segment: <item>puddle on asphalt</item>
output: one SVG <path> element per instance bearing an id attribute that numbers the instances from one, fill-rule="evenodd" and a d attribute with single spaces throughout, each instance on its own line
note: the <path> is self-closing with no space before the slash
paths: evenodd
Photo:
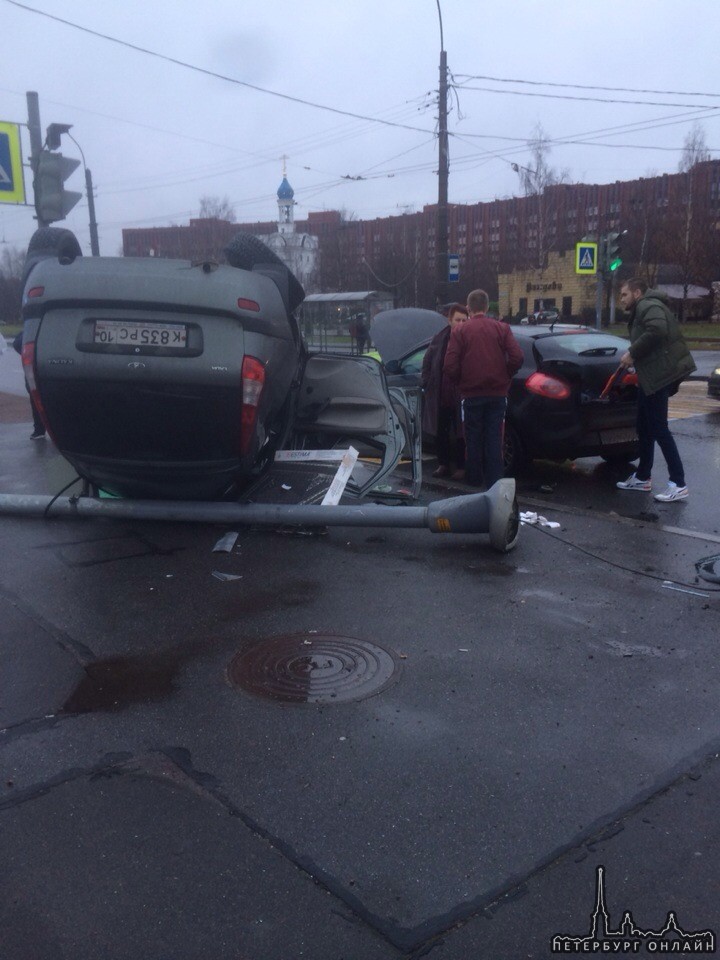
<path id="1" fill-rule="evenodd" d="M 214 652 L 209 641 L 205 639 L 186 643 L 176 647 L 148 654 L 112 657 L 86 664 L 82 679 L 59 711 L 65 714 L 76 714 L 88 712 L 116 712 L 137 704 L 163 700 L 174 694 L 176 676 L 186 663 L 205 652 Z M 321 585 L 319 581 L 291 577 L 282 585 L 270 590 L 253 590 L 244 595 L 228 591 L 223 600 L 223 608 L 227 619 L 236 619 L 243 615 L 258 614 L 277 609 L 290 609 L 312 603 L 320 591 Z M 222 646 L 238 644 L 236 639 L 222 641 Z"/>
<path id="2" fill-rule="evenodd" d="M 119 711 L 133 704 L 162 700 L 171 695 L 175 691 L 174 679 L 181 666 L 191 655 L 184 651 L 171 651 L 164 656 L 160 654 L 142 656 L 117 657 L 88 664 L 85 668 L 85 675 L 62 707 L 59 713 L 70 714 L 104 711 L 109 712 Z"/>

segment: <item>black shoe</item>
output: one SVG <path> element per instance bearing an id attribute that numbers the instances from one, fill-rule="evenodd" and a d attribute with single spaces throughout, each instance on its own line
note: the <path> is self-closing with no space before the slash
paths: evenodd
<path id="1" fill-rule="evenodd" d="M 36 430 L 31 434 L 30 439 L 33 440 L 37 440 L 45 438 L 46 434 L 45 430 Z"/>

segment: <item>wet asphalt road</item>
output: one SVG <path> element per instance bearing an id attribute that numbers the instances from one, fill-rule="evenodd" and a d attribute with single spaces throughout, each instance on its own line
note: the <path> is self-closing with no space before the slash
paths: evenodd
<path id="1" fill-rule="evenodd" d="M 440 959 L 550 957 L 553 935 L 587 935 L 599 864 L 606 869 L 606 900 L 614 924 L 627 908 L 640 927 L 660 929 L 671 909 L 685 930 L 720 929 L 719 599 L 695 581 L 695 560 L 720 552 L 720 411 L 674 423 L 693 496 L 684 504 L 658 505 L 649 496 L 615 491 L 618 472 L 593 459 L 570 466 L 539 464 L 520 484 L 521 507 L 561 522 L 558 530 L 523 529 L 517 550 L 505 557 L 491 552 L 484 537 L 455 539 L 412 530 L 332 530 L 319 538 L 243 529 L 231 556 L 210 552 L 224 528 L 179 524 L 1 519 L 0 584 L 0 932 L 0 956 L 21 960 L 110 957 L 352 960 L 429 955 Z M 234 658 L 268 639 L 298 633 L 329 658 L 322 636 L 355 638 L 391 653 L 395 673 L 376 695 L 346 703 L 300 704 L 267 700 L 230 685 L 227 671 Z M 49 442 L 30 443 L 21 409 L 16 422 L 0 425 L 0 492 L 57 492 L 72 476 Z M 426 499 L 464 491 L 436 485 L 425 488 Z M 241 578 L 224 583 L 211 576 L 215 569 Z M 667 589 L 666 578 L 692 592 Z"/>

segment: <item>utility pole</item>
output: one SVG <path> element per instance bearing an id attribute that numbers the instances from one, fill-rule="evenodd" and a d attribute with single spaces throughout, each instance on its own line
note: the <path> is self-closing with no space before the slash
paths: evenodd
<path id="1" fill-rule="evenodd" d="M 37 172 L 43 143 L 41 129 L 38 93 L 30 91 L 26 93 L 26 97 L 28 113 L 28 125 L 31 148 L 31 155 L 30 159 L 34 183 Z M 47 227 L 49 222 L 42 219 L 38 213 L 37 220 L 39 228 Z M 37 195 L 34 184 L 33 194 L 36 199 Z"/>
<path id="2" fill-rule="evenodd" d="M 602 325 L 602 318 L 604 282 L 607 260 L 607 237 L 601 234 L 598 237 L 598 246 L 597 259 L 598 263 L 596 297 L 596 329 L 600 330 Z"/>
<path id="3" fill-rule="evenodd" d="M 86 167 L 85 174 L 89 213 L 89 221 L 91 252 L 92 256 L 100 256 L 97 224 L 95 214 L 94 196 L 93 189 L 92 177 L 90 169 Z"/>
<path id="4" fill-rule="evenodd" d="M 444 45 L 441 10 L 438 0 L 438 12 L 440 20 L 441 49 L 440 53 L 439 86 L 438 138 L 439 142 L 438 183 L 437 235 L 436 239 L 437 261 L 437 276 L 436 293 L 437 301 L 443 305 L 448 299 L 448 192 L 449 170 L 447 115 L 447 97 L 448 93 L 447 74 L 447 56 Z"/>

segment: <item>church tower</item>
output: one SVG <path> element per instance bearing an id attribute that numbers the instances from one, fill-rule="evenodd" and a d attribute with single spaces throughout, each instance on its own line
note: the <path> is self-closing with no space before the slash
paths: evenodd
<path id="1" fill-rule="evenodd" d="M 283 179 L 277 192 L 278 202 L 278 232 L 281 234 L 293 234 L 295 229 L 294 220 L 294 192 L 287 179 L 285 162 L 287 157 L 283 157 Z"/>

